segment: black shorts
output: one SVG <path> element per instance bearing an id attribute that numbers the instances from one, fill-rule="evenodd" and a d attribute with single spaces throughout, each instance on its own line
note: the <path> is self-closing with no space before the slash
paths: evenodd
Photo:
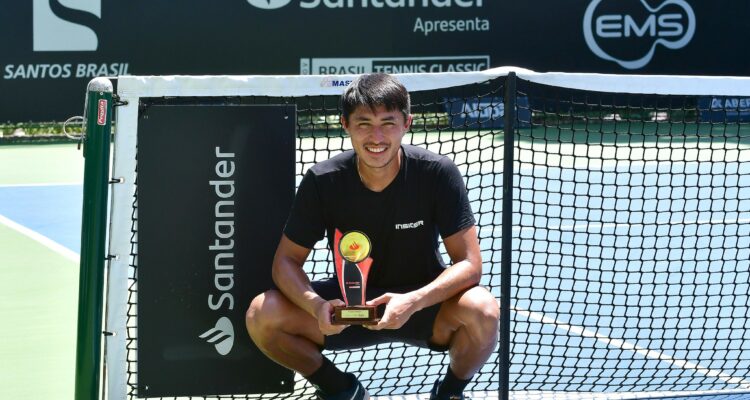
<path id="1" fill-rule="evenodd" d="M 432 336 L 434 323 L 441 304 L 438 304 L 425 308 L 413 314 L 409 320 L 399 329 L 370 330 L 357 325 L 352 325 L 346 328 L 340 334 L 325 336 L 323 348 L 329 350 L 337 350 L 361 348 L 381 343 L 399 342 L 439 351 L 447 351 L 447 346 L 435 346 L 428 341 Z M 341 291 L 336 278 L 325 280 L 312 282 L 312 286 L 318 295 L 327 300 L 342 299 Z M 406 293 L 419 288 L 421 286 L 406 286 L 402 287 L 385 289 L 368 287 L 366 294 L 367 300 L 373 299 L 387 292 L 396 293 Z M 380 306 L 377 315 L 382 315 L 384 307 Z"/>

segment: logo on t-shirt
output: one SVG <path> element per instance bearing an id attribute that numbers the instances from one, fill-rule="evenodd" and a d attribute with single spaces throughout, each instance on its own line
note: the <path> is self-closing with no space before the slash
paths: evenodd
<path id="1" fill-rule="evenodd" d="M 395 224 L 395 229 L 397 230 L 410 229 L 414 229 L 425 224 L 423 220 L 420 220 L 415 222 L 402 224 Z"/>

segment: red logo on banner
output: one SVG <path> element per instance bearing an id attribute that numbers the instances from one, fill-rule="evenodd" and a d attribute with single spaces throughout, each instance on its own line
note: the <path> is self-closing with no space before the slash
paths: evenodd
<path id="1" fill-rule="evenodd" d="M 98 109 L 97 124 L 101 126 L 105 125 L 105 124 L 107 120 L 107 100 L 105 99 L 100 99 L 98 103 Z"/>

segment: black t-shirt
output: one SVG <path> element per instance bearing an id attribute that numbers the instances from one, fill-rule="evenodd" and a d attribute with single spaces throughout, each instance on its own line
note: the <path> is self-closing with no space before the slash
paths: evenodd
<path id="1" fill-rule="evenodd" d="M 450 159 L 415 146 L 403 145 L 401 169 L 393 182 L 381 192 L 374 192 L 366 188 L 359 178 L 356 166 L 356 156 L 352 149 L 315 165 L 305 175 L 299 186 L 284 232 L 289 239 L 302 246 L 312 248 L 326 233 L 331 250 L 335 230 L 345 233 L 354 230 L 363 232 L 370 238 L 373 263 L 368 278 L 368 287 L 393 287 L 429 283 L 446 268 L 438 249 L 438 234 L 444 238 L 475 224 L 462 176 Z"/>

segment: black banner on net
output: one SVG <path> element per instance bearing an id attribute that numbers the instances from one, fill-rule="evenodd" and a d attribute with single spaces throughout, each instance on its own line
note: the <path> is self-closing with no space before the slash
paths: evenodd
<path id="1" fill-rule="evenodd" d="M 138 254 L 137 265 L 138 299 L 137 307 L 138 339 L 137 393 L 139 397 L 188 396 L 223 394 L 287 392 L 293 390 L 293 373 L 267 359 L 254 345 L 245 330 L 244 315 L 251 299 L 271 286 L 271 264 L 294 194 L 294 168 L 295 106 L 149 106 L 140 117 L 138 136 L 138 179 L 137 200 Z"/>

